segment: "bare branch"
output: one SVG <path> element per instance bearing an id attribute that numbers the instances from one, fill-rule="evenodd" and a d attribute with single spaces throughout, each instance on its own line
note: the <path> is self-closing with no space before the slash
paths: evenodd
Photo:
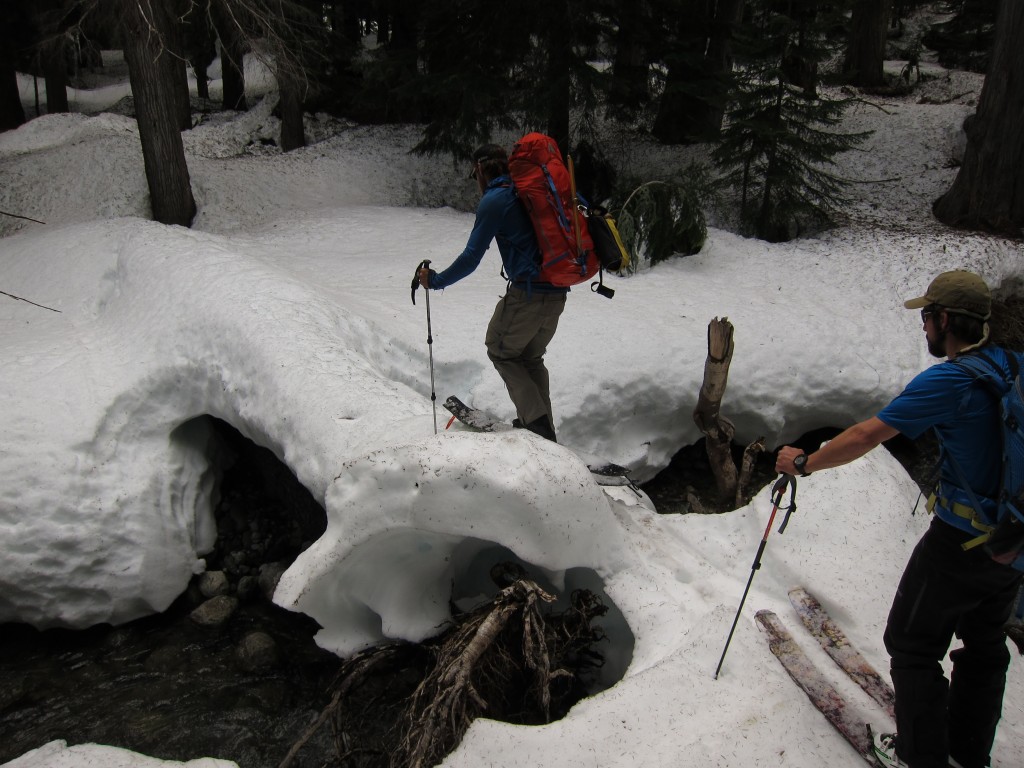
<path id="1" fill-rule="evenodd" d="M 0 294 L 7 296 L 15 300 L 25 302 L 37 307 L 49 310 L 55 312 L 60 313 L 61 311 L 29 300 L 6 292 L 4 291 L 0 291 Z"/>
<path id="2" fill-rule="evenodd" d="M 29 217 L 11 213 L 4 211 L 0 210 L 0 214 L 19 219 L 27 220 L 32 222 L 42 224 L 46 223 Z"/>

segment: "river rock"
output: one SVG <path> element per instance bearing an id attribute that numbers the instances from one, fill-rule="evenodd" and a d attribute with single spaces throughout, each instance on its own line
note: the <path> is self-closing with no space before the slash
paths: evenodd
<path id="1" fill-rule="evenodd" d="M 190 614 L 191 621 L 202 626 L 213 627 L 221 626 L 231 618 L 238 606 L 238 599 L 225 595 L 221 595 L 212 598 L 203 603 Z"/>
<path id="2" fill-rule="evenodd" d="M 236 657 L 241 668 L 249 672 L 256 672 L 268 669 L 276 665 L 279 657 L 278 647 L 274 639 L 267 633 L 260 631 L 253 631 L 246 634 L 241 640 L 236 649 Z"/>
<path id="3" fill-rule="evenodd" d="M 144 666 L 147 671 L 157 673 L 169 673 L 187 668 L 187 658 L 180 647 L 175 645 L 164 645 L 155 650 L 144 660 Z"/>
<path id="4" fill-rule="evenodd" d="M 198 582 L 199 588 L 203 596 L 207 598 L 211 598 L 222 595 L 227 595 L 231 589 L 227 575 L 222 571 L 206 571 L 198 577 Z"/>
<path id="5" fill-rule="evenodd" d="M 272 600 L 274 592 L 281 577 L 287 568 L 287 564 L 278 562 L 264 564 L 260 567 L 258 576 L 260 589 L 267 598 Z"/>
<path id="6" fill-rule="evenodd" d="M 246 575 L 239 579 L 236 589 L 236 595 L 241 600 L 247 600 L 259 594 L 259 585 L 257 577 L 250 575 Z"/>

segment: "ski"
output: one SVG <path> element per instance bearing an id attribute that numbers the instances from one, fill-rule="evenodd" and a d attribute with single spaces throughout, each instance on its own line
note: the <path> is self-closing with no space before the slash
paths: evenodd
<path id="1" fill-rule="evenodd" d="M 468 406 L 456 396 L 449 396 L 442 405 L 458 420 L 469 427 L 485 432 L 507 431 L 513 429 L 512 425 L 495 418 L 478 409 Z"/>
<path id="2" fill-rule="evenodd" d="M 814 705 L 863 758 L 872 765 L 877 766 L 870 732 L 865 716 L 843 698 L 800 648 L 774 612 L 763 610 L 755 613 L 755 618 L 767 633 L 770 650 L 779 660 L 790 676 L 804 692 Z"/>
<path id="3" fill-rule="evenodd" d="M 891 719 L 895 722 L 895 695 L 891 686 L 851 643 L 845 634 L 831 618 L 816 598 L 800 586 L 789 591 L 789 598 L 805 626 L 839 667 L 875 701 L 884 709 Z"/>
<path id="4" fill-rule="evenodd" d="M 449 396 L 442 405 L 454 416 L 445 429 L 451 426 L 452 421 L 457 420 L 468 427 L 484 432 L 499 432 L 514 429 L 511 424 L 493 417 L 481 410 L 468 406 L 456 396 Z M 629 476 L 629 470 L 625 467 L 609 462 L 587 461 L 587 465 L 598 485 L 613 486 L 627 486 L 635 492 L 640 492 Z"/>

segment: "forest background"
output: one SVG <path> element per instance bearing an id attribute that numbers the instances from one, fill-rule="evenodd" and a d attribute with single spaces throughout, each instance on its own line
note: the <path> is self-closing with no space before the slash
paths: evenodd
<path id="1" fill-rule="evenodd" d="M 477 0 L 339 0 L 330 3 L 305 0 L 10 0 L 0 42 L 0 131 L 17 127 L 28 118 L 17 90 L 17 71 L 33 73 L 45 81 L 45 104 L 37 102 L 35 113 L 67 111 L 67 86 L 100 65 L 102 49 L 123 49 L 128 64 L 154 220 L 188 227 L 197 212 L 180 133 L 211 108 L 206 69 L 221 54 L 224 109 L 246 110 L 244 55 L 255 52 L 273 69 L 279 86 L 280 148 L 286 152 L 306 144 L 303 114 L 325 113 L 361 124 L 412 123 L 424 126 L 416 152 L 449 153 L 456 163 L 497 130 L 542 130 L 575 159 L 581 188 L 616 212 L 627 200 L 647 204 L 648 213 L 628 212 L 626 229 L 652 260 L 700 250 L 710 198 L 724 193 L 734 221 L 716 223 L 770 241 L 787 240 L 828 223 L 843 212 L 845 180 L 829 172 L 832 155 L 856 146 L 862 137 L 836 130 L 845 107 L 873 96 L 909 90 L 921 79 L 921 48 L 935 50 L 942 65 L 989 73 L 977 113 L 966 122 L 967 149 L 956 182 L 932 209 L 940 222 L 1017 237 L 1024 223 L 1024 148 L 1019 135 L 1019 117 L 1024 111 L 1024 79 L 1014 42 L 1024 36 L 1024 7 L 1018 3 L 982 0 L 939 3 L 911 0 L 590 0 L 498 4 Z M 648 133 L 664 144 L 711 144 L 712 167 L 666 168 L 662 179 L 636 179 L 622 173 L 599 128 L 609 123 Z M 896 79 L 882 70 L 892 44 L 907 65 Z M 190 102 L 187 70 L 196 78 L 198 106 Z M 924 29 L 912 22 L 923 10 L 933 14 Z"/>

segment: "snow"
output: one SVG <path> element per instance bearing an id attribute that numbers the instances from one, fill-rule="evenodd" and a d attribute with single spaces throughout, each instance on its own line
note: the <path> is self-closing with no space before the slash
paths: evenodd
<path id="1" fill-rule="evenodd" d="M 311 117 L 307 131 L 324 139 L 286 156 L 261 145 L 277 131 L 270 97 L 242 115 L 212 114 L 184 137 L 200 212 L 192 230 L 146 222 L 148 200 L 134 122 L 104 111 L 127 93 L 113 85 L 73 95 L 79 114 L 43 116 L 0 136 L 0 208 L 47 224 L 0 216 L 0 290 L 43 306 L 0 295 L 0 341 L 6 358 L 0 408 L 0 619 L 47 627 L 118 623 L 164 609 L 198 571 L 213 540 L 212 503 L 216 462 L 202 415 L 219 417 L 276 454 L 326 508 L 328 529 L 284 574 L 274 600 L 321 623 L 318 643 L 343 655 L 384 638 L 423 639 L 446 619 L 452 579 L 460 602 L 478 598 L 495 555 L 512 553 L 551 588 L 593 588 L 609 603 L 607 689 L 577 705 L 564 720 L 539 728 L 477 720 L 446 766 L 677 766 L 681 760 L 707 766 L 852 766 L 863 763 L 785 675 L 752 618 L 763 607 L 777 612 L 815 662 L 878 728 L 891 725 L 800 628 L 785 593 L 798 584 L 814 592 L 877 669 L 888 668 L 881 637 L 891 596 L 908 555 L 929 520 L 913 510 L 918 489 L 887 451 L 799 482 L 798 510 L 783 536 L 773 530 L 719 678 L 712 678 L 772 507 L 767 487 L 746 507 L 723 515 L 658 515 L 645 495 L 595 485 L 579 455 L 594 455 L 629 466 L 638 480 L 650 478 L 699 435 L 691 416 L 703 375 L 708 321 L 725 316 L 735 325 L 736 350 L 723 409 L 744 442 L 763 435 L 772 449 L 818 426 L 846 426 L 875 412 L 929 363 L 918 316 L 901 305 L 946 268 L 974 268 L 994 287 L 1020 279 L 1023 252 L 1019 243 L 944 229 L 929 218 L 930 203 L 952 183 L 958 129 L 981 82 L 959 73 L 925 82 L 937 103 L 889 99 L 881 109 L 861 104 L 849 117 L 850 129 L 876 129 L 865 150 L 844 155 L 842 171 L 860 180 L 848 225 L 788 244 L 764 244 L 713 227 L 703 252 L 617 280 L 613 301 L 574 289 L 547 357 L 560 446 L 519 431 L 485 435 L 444 428 L 448 412 L 431 405 L 431 352 L 435 390 L 511 419 L 513 409 L 481 343 L 484 327 L 503 286 L 494 252 L 472 277 L 429 298 L 433 343 L 428 349 L 424 293 L 409 301 L 413 269 L 424 258 L 444 267 L 461 250 L 471 225 L 474 190 L 451 160 L 410 155 L 416 127 L 357 127 Z M 55 742 L 25 755 L 4 768 L 169 765 L 122 749 Z M 1013 661 L 992 766 L 1016 766 L 1024 743 L 1024 671 Z M 682 159 L 686 150 L 624 145 L 625 159 L 640 177 Z M 225 765 L 212 754 L 184 765 Z"/>

